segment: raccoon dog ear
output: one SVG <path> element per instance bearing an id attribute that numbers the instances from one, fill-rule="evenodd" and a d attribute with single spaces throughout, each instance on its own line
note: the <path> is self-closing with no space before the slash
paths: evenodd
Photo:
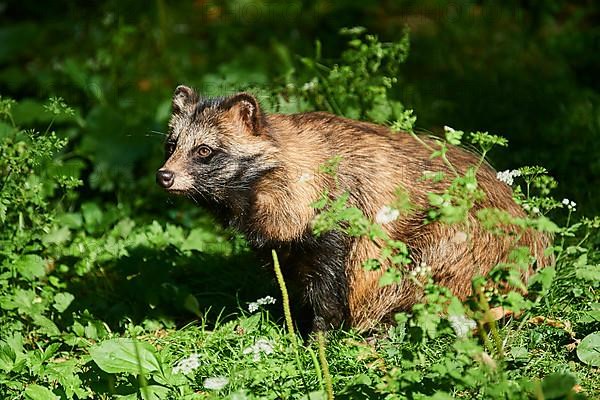
<path id="1" fill-rule="evenodd" d="M 188 105 L 193 104 L 198 101 L 199 97 L 194 90 L 189 87 L 183 85 L 179 85 L 175 90 L 173 97 L 172 104 L 172 108 L 174 112 L 179 112 L 185 109 Z"/>
<path id="2" fill-rule="evenodd" d="M 264 117 L 257 99 L 249 93 L 238 93 L 228 98 L 223 102 L 222 106 L 225 110 L 229 110 L 242 124 L 246 130 L 255 135 L 260 135 L 262 129 L 264 125 Z"/>

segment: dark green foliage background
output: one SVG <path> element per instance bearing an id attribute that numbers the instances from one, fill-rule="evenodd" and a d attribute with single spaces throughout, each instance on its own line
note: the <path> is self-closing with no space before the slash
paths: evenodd
<path id="1" fill-rule="evenodd" d="M 254 87 L 267 88 L 284 84 L 292 69 L 302 74 L 298 56 L 313 55 L 315 40 L 321 40 L 323 57 L 331 61 L 339 57 L 346 39 L 337 35 L 341 27 L 362 25 L 385 41 L 399 40 L 406 25 L 411 31 L 411 52 L 398 77 L 394 96 L 419 116 L 416 127 L 439 133 L 443 124 L 466 130 L 485 130 L 509 137 L 511 150 L 493 155 L 492 163 L 499 169 L 535 164 L 544 165 L 562 184 L 559 190 L 580 204 L 582 210 L 598 211 L 597 197 L 600 184 L 600 116 L 599 107 L 600 28 L 593 22 L 598 16 L 598 4 L 588 1 L 473 2 L 411 1 L 360 2 L 356 1 L 209 1 L 167 2 L 159 0 L 75 4 L 66 0 L 43 3 L 25 1 L 4 3 L 0 16 L 0 92 L 18 100 L 33 99 L 20 107 L 17 123 L 28 126 L 42 123 L 34 101 L 57 94 L 78 107 L 80 127 L 69 130 L 75 155 L 91 162 L 85 172 L 90 174 L 89 196 L 103 192 L 107 201 L 133 192 L 131 187 L 143 187 L 151 197 L 157 194 L 151 183 L 153 172 L 160 163 L 160 137 L 151 131 L 164 131 L 169 96 L 177 83 L 191 84 L 207 95 L 220 95 Z"/>

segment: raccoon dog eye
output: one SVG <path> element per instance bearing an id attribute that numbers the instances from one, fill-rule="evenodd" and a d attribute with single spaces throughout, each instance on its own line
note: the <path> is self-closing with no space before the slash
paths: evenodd
<path id="1" fill-rule="evenodd" d="M 200 145 L 196 150 L 196 154 L 200 157 L 202 158 L 206 158 L 210 156 L 211 155 L 213 151 L 209 146 L 205 145 Z"/>
<path id="2" fill-rule="evenodd" d="M 176 142 L 174 141 L 169 140 L 165 145 L 165 149 L 167 157 L 169 157 L 174 151 L 176 147 Z"/>

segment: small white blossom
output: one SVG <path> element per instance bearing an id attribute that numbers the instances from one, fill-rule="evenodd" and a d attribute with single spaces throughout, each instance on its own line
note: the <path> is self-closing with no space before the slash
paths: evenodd
<path id="1" fill-rule="evenodd" d="M 507 170 L 503 171 L 497 172 L 497 179 L 507 184 L 508 185 L 512 185 L 514 181 L 514 178 L 520 176 L 521 172 L 518 170 Z"/>
<path id="2" fill-rule="evenodd" d="M 271 296 L 266 296 L 263 298 L 261 298 L 255 301 L 248 304 L 248 311 L 251 313 L 258 311 L 259 307 L 262 306 L 270 304 L 275 304 L 276 300 L 276 299 Z"/>
<path id="3" fill-rule="evenodd" d="M 541 213 L 540 212 L 539 208 L 534 206 L 532 209 L 532 213 L 537 214 Z"/>
<path id="4" fill-rule="evenodd" d="M 452 315 L 448 317 L 448 322 L 449 320 L 451 326 L 459 338 L 465 338 L 470 331 L 476 328 L 476 322 L 473 320 L 463 315 Z"/>
<path id="5" fill-rule="evenodd" d="M 189 356 L 178 361 L 176 365 L 173 368 L 173 374 L 183 373 L 184 374 L 188 374 L 196 369 L 200 366 L 199 355 L 195 353 Z"/>
<path id="6" fill-rule="evenodd" d="M 452 128 L 448 126 L 444 126 L 444 131 L 447 132 L 455 132 L 455 129 Z"/>
<path id="7" fill-rule="evenodd" d="M 222 389 L 229 383 L 229 379 L 225 377 L 220 376 L 218 377 L 210 377 L 205 379 L 203 383 L 203 386 L 207 389 L 213 390 L 217 390 L 217 391 Z"/>
<path id="8" fill-rule="evenodd" d="M 383 206 L 378 212 L 376 216 L 375 221 L 379 224 L 384 224 L 389 223 L 394 221 L 398 218 L 400 214 L 399 210 L 396 209 L 388 206 Z"/>
<path id="9" fill-rule="evenodd" d="M 317 82 L 316 78 L 306 83 L 302 86 L 302 88 L 303 90 L 308 91 L 312 90 L 317 86 Z"/>
<path id="10" fill-rule="evenodd" d="M 257 302 L 252 302 L 248 304 L 248 311 L 251 313 L 257 312 L 259 307 Z"/>
<path id="11" fill-rule="evenodd" d="M 253 361 L 258 362 L 261 358 L 261 354 L 269 355 L 269 354 L 273 353 L 273 342 L 265 339 L 259 339 L 252 345 L 243 350 L 243 354 L 253 354 Z"/>
<path id="12" fill-rule="evenodd" d="M 431 267 L 427 265 L 423 260 L 419 265 L 414 268 L 410 273 L 411 276 L 416 278 L 417 276 L 422 277 L 427 276 L 431 274 Z"/>
<path id="13" fill-rule="evenodd" d="M 570 199 L 565 198 L 562 200 L 562 204 L 567 206 L 568 210 L 571 211 L 576 211 L 576 203 L 573 201 L 568 200 Z"/>

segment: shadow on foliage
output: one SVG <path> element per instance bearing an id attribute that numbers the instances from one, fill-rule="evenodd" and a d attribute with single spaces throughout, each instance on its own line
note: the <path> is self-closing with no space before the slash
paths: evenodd
<path id="1" fill-rule="evenodd" d="M 227 319 L 247 308 L 247 303 L 269 294 L 277 295 L 272 272 L 264 266 L 248 251 L 228 256 L 194 252 L 187 257 L 172 245 L 164 249 L 141 247 L 130 249 L 127 256 L 121 258 L 110 266 L 70 281 L 67 290 L 74 294 L 78 300 L 71 307 L 77 307 L 76 311 L 86 311 L 113 327 L 122 327 L 128 322 L 150 324 L 147 328 L 159 328 L 163 326 L 180 326 L 199 320 L 203 321 L 210 327 L 220 320 Z"/>

